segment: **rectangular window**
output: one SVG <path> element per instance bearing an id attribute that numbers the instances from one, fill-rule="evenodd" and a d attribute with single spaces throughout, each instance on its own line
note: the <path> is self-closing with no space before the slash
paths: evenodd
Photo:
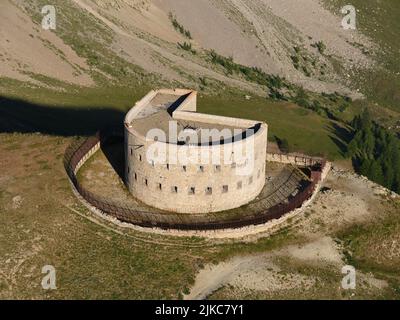
<path id="1" fill-rule="evenodd" d="M 195 193 L 195 187 L 191 187 L 189 190 L 189 195 L 194 195 Z"/>
<path id="2" fill-rule="evenodd" d="M 134 149 L 130 148 L 130 153 L 131 157 L 133 154 L 133 150 Z"/>
<path id="3" fill-rule="evenodd" d="M 139 161 L 142 161 L 142 155 L 139 155 Z"/>
<path id="4" fill-rule="evenodd" d="M 187 171 L 187 167 L 185 166 L 183 166 L 183 171 L 186 172 Z"/>
<path id="5" fill-rule="evenodd" d="M 224 193 L 227 193 L 228 191 L 228 185 L 224 185 L 222 189 L 223 194 Z"/>
<path id="6" fill-rule="evenodd" d="M 166 166 L 167 170 L 171 169 L 170 168 L 170 165 L 168 163 Z"/>
<path id="7" fill-rule="evenodd" d="M 148 179 L 144 179 L 146 180 L 144 181 L 146 186 L 148 186 Z"/>
<path id="8" fill-rule="evenodd" d="M 221 170 L 221 166 L 220 165 L 216 165 L 215 167 L 215 171 L 218 172 L 222 171 Z"/>
<path id="9" fill-rule="evenodd" d="M 161 190 L 162 190 L 162 184 L 160 182 L 158 185 L 158 189 Z"/>
<path id="10" fill-rule="evenodd" d="M 172 193 L 178 193 L 178 187 L 177 186 L 173 186 L 171 189 Z"/>
<path id="11" fill-rule="evenodd" d="M 137 182 L 137 173 L 136 174 L 135 172 L 134 177 Z"/>
<path id="12" fill-rule="evenodd" d="M 204 166 L 200 166 L 199 169 L 200 172 L 204 172 Z"/>
<path id="13" fill-rule="evenodd" d="M 206 192 L 207 195 L 211 195 L 212 193 L 212 188 L 211 187 L 207 187 Z"/>

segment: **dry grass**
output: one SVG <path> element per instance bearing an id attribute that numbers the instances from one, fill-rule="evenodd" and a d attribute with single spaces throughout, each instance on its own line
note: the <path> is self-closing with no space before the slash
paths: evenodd
<path id="1" fill-rule="evenodd" d="M 182 250 L 177 241 L 169 245 L 165 237 L 159 246 L 155 236 L 150 239 L 137 233 L 134 238 L 117 233 L 93 223 L 68 209 L 65 205 L 72 206 L 84 212 L 72 193 L 62 165 L 62 154 L 70 139 L 37 135 L 9 135 L 1 134 L 0 139 L 0 151 L 2 168 L 8 168 L 0 173 L 0 213 L 0 253 L 3 258 L 0 263 L 0 297 L 22 299 L 61 298 L 112 298 L 144 299 L 149 298 L 179 298 L 180 292 L 191 284 L 196 268 L 198 252 L 203 250 L 186 248 Z M 54 265 L 57 271 L 57 290 L 49 292 L 43 290 L 40 285 L 42 277 L 41 268 L 47 264 Z M 185 239 L 181 242 L 188 244 L 198 242 L 198 240 Z M 42 161 L 45 161 L 50 168 L 44 171 Z M 21 146 L 10 150 L 9 146 L 14 144 Z M 20 200 L 17 206 L 13 200 L 18 196 Z"/>
<path id="2" fill-rule="evenodd" d="M 0 134 L 0 162 L 3 169 L 0 174 L 0 254 L 3 258 L 0 262 L 0 297 L 22 299 L 82 299 L 121 299 L 178 298 L 190 288 L 199 269 L 209 262 L 217 263 L 237 255 L 271 252 L 288 245 L 304 241 L 304 237 L 300 237 L 289 227 L 274 236 L 253 242 L 228 242 L 222 243 L 196 238 L 175 238 L 140 233 L 132 230 L 123 230 L 104 221 L 97 221 L 73 196 L 62 165 L 63 152 L 72 139 L 34 134 Z M 271 294 L 241 289 L 230 290 L 222 289 L 211 297 L 258 298 L 347 298 L 336 291 L 338 274 L 320 266 L 309 266 L 306 261 L 298 264 L 282 260 L 279 266 L 290 273 L 306 275 L 316 271 L 319 285 L 308 290 L 297 289 L 289 292 L 283 288 Z M 392 227 L 389 236 L 378 236 L 368 233 L 357 241 L 360 245 L 352 257 L 365 257 L 384 266 L 376 270 L 380 277 L 384 274 L 396 275 L 396 261 L 391 259 L 376 260 L 367 250 L 369 243 L 381 243 L 383 248 L 390 238 L 398 233 L 398 229 Z M 57 290 L 47 292 L 41 288 L 41 268 L 48 264 L 55 265 L 57 273 Z M 380 290 L 364 291 L 358 297 L 393 297 L 393 290 Z"/>

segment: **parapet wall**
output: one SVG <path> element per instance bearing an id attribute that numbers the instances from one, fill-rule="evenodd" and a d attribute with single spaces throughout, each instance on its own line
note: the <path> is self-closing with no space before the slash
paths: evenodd
<path id="1" fill-rule="evenodd" d="M 267 153 L 266 157 L 267 161 L 272 162 L 276 162 L 286 164 L 290 164 L 298 166 L 311 166 L 322 163 L 325 159 L 314 157 L 310 157 L 306 156 L 289 154 L 271 153 Z"/>
<path id="2" fill-rule="evenodd" d="M 181 111 L 181 110 L 173 112 L 173 118 L 179 120 L 193 121 L 204 122 L 211 124 L 224 124 L 228 126 L 234 126 L 244 128 L 250 128 L 256 125 L 259 121 L 250 120 L 235 118 L 221 116 L 217 116 L 208 114 L 201 114 L 201 113 Z"/>

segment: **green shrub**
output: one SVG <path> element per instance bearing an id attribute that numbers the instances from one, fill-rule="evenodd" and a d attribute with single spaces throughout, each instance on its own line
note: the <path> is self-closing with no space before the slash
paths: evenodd
<path id="1" fill-rule="evenodd" d="M 319 42 L 314 43 L 312 46 L 318 49 L 318 50 L 320 54 L 324 54 L 324 53 L 326 49 L 326 45 L 321 41 L 317 41 Z"/>
<path id="2" fill-rule="evenodd" d="M 282 139 L 276 138 L 278 145 L 280 150 L 285 153 L 289 153 L 290 151 L 289 143 L 287 139 Z"/>
<path id="3" fill-rule="evenodd" d="M 354 118 L 352 125 L 355 131 L 354 136 L 348 146 L 347 155 L 352 158 L 356 171 L 373 181 L 382 185 L 396 192 L 400 193 L 400 140 L 388 130 L 372 121 L 371 116 L 366 109 L 364 113 Z"/>
<path id="4" fill-rule="evenodd" d="M 286 81 L 286 80 L 278 76 L 265 73 L 264 71 L 257 67 L 250 67 L 235 63 L 232 57 L 225 57 L 217 53 L 213 50 L 209 51 L 209 56 L 212 63 L 222 66 L 228 74 L 238 74 L 244 77 L 248 81 L 256 83 L 262 85 L 266 86 L 272 91 L 283 88 L 284 87 L 289 88 L 290 86 Z"/>
<path id="5" fill-rule="evenodd" d="M 195 54 L 198 52 L 192 48 L 192 44 L 187 42 L 183 42 L 185 43 L 178 43 L 178 47 L 184 50 L 193 53 L 191 54 Z"/>
<path id="6" fill-rule="evenodd" d="M 171 12 L 169 15 L 169 17 L 170 19 L 174 28 L 183 35 L 187 38 L 191 40 L 192 38 L 192 36 L 189 30 L 185 29 L 184 26 L 179 23 L 176 18 Z"/>

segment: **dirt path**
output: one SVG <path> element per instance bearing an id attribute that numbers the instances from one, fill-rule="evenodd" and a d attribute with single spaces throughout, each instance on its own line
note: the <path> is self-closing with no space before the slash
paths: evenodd
<path id="1" fill-rule="evenodd" d="M 309 275 L 296 271 L 291 270 L 289 266 L 303 265 L 334 270 L 340 274 L 342 268 L 345 264 L 342 249 L 333 239 L 335 232 L 353 224 L 365 221 L 372 221 L 384 210 L 384 205 L 381 200 L 381 195 L 396 196 L 385 189 L 366 179 L 355 174 L 335 168 L 328 176 L 325 182 L 325 190 L 321 192 L 299 220 L 294 222 L 290 228 L 292 233 L 303 239 L 299 245 L 287 245 L 271 251 L 254 255 L 238 256 L 217 265 L 208 265 L 198 273 L 195 283 L 190 292 L 184 299 L 204 299 L 220 288 L 225 287 L 234 288 L 228 292 L 241 292 L 245 290 L 268 293 L 280 293 L 290 290 L 310 290 L 323 280 L 317 276 Z M 365 274 L 358 272 L 361 284 L 367 289 L 372 288 L 379 290 L 388 287 L 386 282 L 375 278 L 373 274 Z M 241 298 L 241 293 L 237 297 L 233 293 L 227 298 Z"/>
<path id="2" fill-rule="evenodd" d="M 311 290 L 320 283 L 325 281 L 320 274 L 305 274 L 296 270 L 287 269 L 289 265 L 320 268 L 326 268 L 340 274 L 342 267 L 346 265 L 341 254 L 340 249 L 331 237 L 324 237 L 302 245 L 285 247 L 281 249 L 261 254 L 237 257 L 216 265 L 208 265 L 200 271 L 196 278 L 195 283 L 188 295 L 183 298 L 187 300 L 204 300 L 220 288 L 226 287 L 231 288 L 232 293 L 227 298 L 235 299 L 242 298 L 241 293 L 247 290 L 269 294 L 278 294 L 290 291 L 298 291 Z M 385 289 L 388 285 L 386 281 L 375 278 L 373 274 L 366 274 L 357 271 L 360 286 L 380 290 Z M 340 277 L 337 285 L 340 287 Z"/>
<path id="3" fill-rule="evenodd" d="M 289 246 L 279 250 L 256 255 L 236 257 L 226 262 L 221 263 L 217 265 L 207 265 L 198 275 L 195 283 L 190 293 L 184 298 L 190 300 L 201 300 L 206 298 L 218 289 L 226 285 L 256 290 L 273 292 L 274 291 L 299 288 L 301 285 L 312 286 L 315 282 L 315 278 L 301 275 L 293 273 L 283 278 L 278 276 L 281 271 L 280 264 L 276 262 L 276 258 L 283 257 L 294 259 L 305 260 L 311 262 L 333 263 L 338 265 L 342 264 L 342 260 L 334 243 L 330 237 L 324 237 L 315 241 L 302 246 Z"/>

